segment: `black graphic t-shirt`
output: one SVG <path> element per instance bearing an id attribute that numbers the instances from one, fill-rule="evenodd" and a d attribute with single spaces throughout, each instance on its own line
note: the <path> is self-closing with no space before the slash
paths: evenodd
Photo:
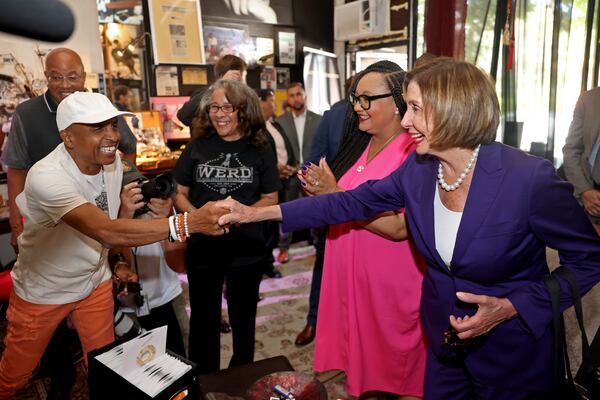
<path id="1" fill-rule="evenodd" d="M 215 134 L 208 138 L 198 138 L 190 141 L 181 155 L 173 171 L 177 183 L 189 187 L 190 202 L 197 208 L 202 207 L 206 202 L 224 199 L 230 196 L 243 204 L 250 205 L 259 200 L 262 194 L 277 192 L 281 186 L 274 151 L 268 146 L 259 151 L 246 138 L 231 142 L 225 141 Z M 268 254 L 265 245 L 265 229 L 263 223 L 253 223 L 232 229 L 228 235 L 217 237 L 210 237 L 198 234 L 193 235 L 188 246 L 188 260 L 200 265 L 207 263 L 214 264 L 244 265 L 257 262 Z"/>

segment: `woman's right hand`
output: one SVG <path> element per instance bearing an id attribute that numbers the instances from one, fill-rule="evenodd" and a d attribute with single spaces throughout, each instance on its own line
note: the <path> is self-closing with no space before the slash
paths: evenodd
<path id="1" fill-rule="evenodd" d="M 307 194 L 312 196 L 342 191 L 342 189 L 338 187 L 337 182 L 333 173 L 329 167 L 325 159 L 321 158 L 318 166 L 311 163 L 306 164 L 298 171 L 297 176 L 301 183 L 303 189 Z"/>
<path id="2" fill-rule="evenodd" d="M 253 219 L 253 208 L 240 203 L 230 196 L 225 199 L 216 202 L 215 206 L 229 211 L 229 214 L 226 214 L 220 217 L 218 222 L 220 226 L 238 225 L 244 223 L 254 222 Z"/>
<path id="3" fill-rule="evenodd" d="M 217 201 L 214 205 L 218 207 L 229 211 L 229 213 L 221 216 L 218 221 L 219 225 L 223 227 L 227 227 L 231 225 L 239 225 L 239 224 L 256 222 L 268 220 L 276 220 L 280 221 L 282 217 L 279 205 L 274 205 L 263 207 L 250 207 L 242 204 L 230 197 L 229 197 L 224 200 Z"/>

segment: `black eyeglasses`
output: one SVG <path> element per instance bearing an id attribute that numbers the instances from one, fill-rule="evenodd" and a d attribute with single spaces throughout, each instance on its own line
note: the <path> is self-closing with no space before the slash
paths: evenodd
<path id="1" fill-rule="evenodd" d="M 384 98 L 392 96 L 392 93 L 383 94 L 379 95 L 368 96 L 363 94 L 358 96 L 354 93 L 350 93 L 349 100 L 353 106 L 358 102 L 363 110 L 369 110 L 371 106 L 371 102 L 375 100 Z"/>
<path id="2" fill-rule="evenodd" d="M 70 83 L 74 83 L 79 82 L 82 78 L 82 76 L 78 75 L 61 76 L 59 75 L 50 75 L 46 78 L 51 82 L 61 82 L 61 83 L 66 80 L 66 81 Z"/>
<path id="3" fill-rule="evenodd" d="M 212 104 L 208 106 L 208 109 L 209 113 L 214 114 L 218 113 L 220 109 L 221 110 L 226 114 L 230 114 L 234 112 L 237 108 L 231 104 L 225 104 L 221 106 L 220 106 L 216 104 Z"/>

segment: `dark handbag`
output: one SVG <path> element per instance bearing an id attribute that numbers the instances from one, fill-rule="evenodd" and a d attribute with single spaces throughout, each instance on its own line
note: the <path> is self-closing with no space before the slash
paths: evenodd
<path id="1" fill-rule="evenodd" d="M 594 365 L 588 339 L 584 328 L 581 296 L 578 284 L 570 271 L 564 267 L 559 267 L 550 275 L 544 276 L 544 282 L 550 293 L 552 305 L 554 338 L 554 371 L 555 389 L 552 396 L 553 399 L 570 399 L 574 400 L 583 399 L 600 399 L 600 383 L 596 371 L 598 366 Z M 557 275 L 567 281 L 571 289 L 572 300 L 581 334 L 582 350 L 582 361 L 580 369 L 577 375 L 577 383 L 573 378 L 570 368 L 570 364 L 565 343 L 565 332 L 563 315 L 560 311 L 560 286 L 557 280 Z"/>

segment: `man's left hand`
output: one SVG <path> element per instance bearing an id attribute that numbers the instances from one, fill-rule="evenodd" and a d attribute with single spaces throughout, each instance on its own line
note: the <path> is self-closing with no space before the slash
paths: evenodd
<path id="1" fill-rule="evenodd" d="M 148 204 L 148 207 L 153 218 L 166 218 L 170 215 L 172 211 L 173 201 L 171 198 L 164 199 L 156 198 L 152 198 Z"/>
<path id="2" fill-rule="evenodd" d="M 459 339 L 466 339 L 476 337 L 487 333 L 497 325 L 506 320 L 514 317 L 518 314 L 516 310 L 509 299 L 463 292 L 457 292 L 456 295 L 459 300 L 466 303 L 477 304 L 478 308 L 477 312 L 472 316 L 456 317 L 453 315 L 449 316 L 451 326 L 457 331 Z"/>

